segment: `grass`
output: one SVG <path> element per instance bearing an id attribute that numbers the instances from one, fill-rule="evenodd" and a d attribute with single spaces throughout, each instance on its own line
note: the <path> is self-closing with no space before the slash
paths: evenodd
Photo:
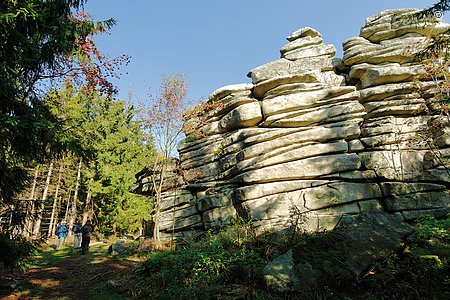
<path id="1" fill-rule="evenodd" d="M 437 220 L 433 218 L 418 221 L 416 234 L 406 241 L 406 246 L 377 263 L 365 276 L 357 278 L 351 274 L 343 263 L 347 256 L 348 241 L 340 235 L 333 235 L 331 232 L 293 235 L 276 233 L 260 236 L 256 236 L 251 233 L 251 225 L 246 230 L 246 224 L 237 223 L 217 233 L 206 235 L 202 240 L 190 243 L 186 248 L 173 251 L 164 251 L 152 254 L 142 266 L 140 275 L 132 278 L 134 296 L 152 299 L 234 299 L 235 295 L 239 295 L 238 299 L 450 299 L 450 242 L 449 237 L 450 229 L 448 218 Z M 292 248 L 296 263 L 306 261 L 319 271 L 318 280 L 315 285 L 297 292 L 279 294 L 268 290 L 263 283 L 261 270 L 267 262 L 288 250 Z"/>

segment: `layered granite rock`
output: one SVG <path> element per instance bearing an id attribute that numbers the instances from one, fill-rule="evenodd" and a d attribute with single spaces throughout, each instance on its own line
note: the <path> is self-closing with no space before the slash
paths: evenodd
<path id="1" fill-rule="evenodd" d="M 320 33 L 308 27 L 297 30 L 287 38 L 288 43 L 280 49 L 280 59 L 255 68 L 248 74 L 253 84 L 240 84 L 223 87 L 212 93 L 207 102 L 214 108 L 198 118 L 190 119 L 185 131 L 189 138 L 201 136 L 197 140 L 181 143 L 178 149 L 180 174 L 167 178 L 161 218 L 163 236 L 180 238 L 223 226 L 238 217 L 251 221 L 258 232 L 283 229 L 295 225 L 306 231 L 332 230 L 348 216 L 369 215 L 410 220 L 425 214 L 447 214 L 449 210 L 450 166 L 450 140 L 448 123 L 442 122 L 440 131 L 434 130 L 432 136 L 425 134 L 439 117 L 433 113 L 435 82 L 427 79 L 425 69 L 413 60 L 413 54 L 421 50 L 429 35 L 437 34 L 449 29 L 449 25 L 437 20 L 427 23 L 402 21 L 416 10 L 404 9 L 385 11 L 367 19 L 360 35 L 344 42 L 344 58 L 339 61 L 333 59 L 336 51 L 334 46 L 324 44 Z M 153 171 L 145 170 L 140 173 L 134 190 L 139 193 L 148 193 Z"/>

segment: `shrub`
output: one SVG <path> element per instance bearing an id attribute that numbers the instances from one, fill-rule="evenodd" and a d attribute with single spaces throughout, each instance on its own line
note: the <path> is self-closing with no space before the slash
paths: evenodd
<path id="1" fill-rule="evenodd" d="M 436 219 L 435 217 L 427 216 L 418 220 L 416 224 L 417 228 L 416 236 L 420 239 L 425 240 L 429 240 L 436 239 L 444 241 L 450 241 L 450 218 Z"/>
<path id="2" fill-rule="evenodd" d="M 27 265 L 26 262 L 27 258 L 34 254 L 36 249 L 33 244 L 23 239 L 18 238 L 13 240 L 8 233 L 0 233 L 0 261 L 4 267 L 11 270 L 15 268 L 25 269 Z"/>
<path id="3" fill-rule="evenodd" d="M 361 278 L 354 278 L 343 264 L 347 257 L 347 249 L 350 245 L 345 236 L 324 232 L 310 234 L 294 231 L 279 231 L 256 236 L 250 223 L 237 219 L 232 221 L 229 226 L 216 233 L 209 232 L 199 241 L 190 243 L 186 247 L 175 250 L 153 253 L 147 261 L 142 265 L 139 280 L 133 291 L 137 297 L 155 299 L 235 299 L 233 295 L 239 295 L 239 299 L 428 299 L 448 299 L 450 295 L 449 280 L 450 269 L 448 259 L 450 250 L 449 235 L 449 218 L 438 219 L 430 217 L 419 219 L 416 224 L 417 232 L 407 240 L 404 248 L 388 257 L 374 266 Z M 313 287 L 295 293 L 279 294 L 267 290 L 262 283 L 262 271 L 266 260 L 271 260 L 289 249 L 293 249 L 295 262 L 307 261 L 321 272 L 319 280 Z"/>

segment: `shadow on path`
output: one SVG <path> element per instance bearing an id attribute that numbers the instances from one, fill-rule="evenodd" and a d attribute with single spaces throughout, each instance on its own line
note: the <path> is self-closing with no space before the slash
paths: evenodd
<path id="1" fill-rule="evenodd" d="M 23 274 L 7 275 L 1 275 L 1 281 L 8 280 L 17 286 L 16 291 L 3 294 L 0 290 L 0 299 L 5 299 L 9 300 L 16 299 L 117 299 L 128 298 L 124 294 L 127 290 L 124 280 L 132 273 L 140 261 L 137 259 L 112 257 L 107 254 L 108 244 L 99 244 L 91 246 L 89 253 L 83 255 L 72 249 L 68 248 L 56 251 L 50 248 L 44 249 L 39 255 L 34 258 L 33 267 L 27 272 Z"/>

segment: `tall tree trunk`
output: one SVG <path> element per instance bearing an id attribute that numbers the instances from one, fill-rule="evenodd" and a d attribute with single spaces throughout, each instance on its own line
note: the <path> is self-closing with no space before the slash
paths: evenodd
<path id="1" fill-rule="evenodd" d="M 160 208 L 161 196 L 158 192 L 156 195 L 155 212 L 154 217 L 153 240 L 159 242 L 160 240 L 160 235 L 159 231 L 160 225 Z"/>
<path id="2" fill-rule="evenodd" d="M 92 195 L 90 189 L 88 189 L 88 192 L 86 198 L 85 207 L 83 212 L 82 223 L 83 224 L 85 224 L 88 219 L 92 217 L 92 210 L 93 212 L 92 205 Z M 91 177 L 90 181 L 90 185 L 91 184 L 93 180 Z"/>
<path id="3" fill-rule="evenodd" d="M 56 232 L 56 227 L 58 219 L 57 218 L 61 210 L 62 200 L 62 196 L 59 196 L 55 213 L 56 219 L 54 219 L 54 221 L 51 227 L 51 234 L 53 237 L 55 230 Z"/>
<path id="4" fill-rule="evenodd" d="M 153 175 L 152 177 L 153 185 L 156 197 L 156 201 L 154 209 L 155 212 L 153 221 L 154 225 L 153 232 L 153 240 L 159 242 L 160 240 L 160 209 L 162 189 L 165 174 L 166 164 L 165 157 L 161 162 L 161 171 L 159 175 L 159 183 Z M 154 167 L 154 171 L 158 165 L 158 159 L 156 159 L 155 162 Z"/>
<path id="5" fill-rule="evenodd" d="M 37 179 L 40 165 L 38 164 L 35 169 L 35 171 L 33 181 L 32 188 L 29 199 L 30 203 L 27 205 L 26 224 L 25 223 L 24 237 L 27 238 L 31 236 L 32 232 L 33 221 L 35 210 L 35 194 L 37 182 Z"/>
<path id="6" fill-rule="evenodd" d="M 42 197 L 42 201 L 39 209 L 36 221 L 34 225 L 33 234 L 33 238 L 37 238 L 39 234 L 41 224 L 44 210 L 45 208 L 45 201 L 47 198 L 47 196 L 51 180 L 51 177 L 53 169 L 54 164 L 53 159 L 50 163 L 45 185 Z"/>
<path id="7" fill-rule="evenodd" d="M 70 189 L 68 195 L 69 193 L 68 199 L 66 205 L 65 215 L 64 216 L 63 223 L 67 223 L 67 221 L 69 214 L 69 209 L 71 201 L 71 191 Z"/>
<path id="8" fill-rule="evenodd" d="M 72 207 L 70 215 L 69 226 L 69 228 L 72 228 L 75 222 L 75 220 L 77 213 L 77 202 L 79 189 L 80 185 L 81 175 L 82 161 L 82 157 L 80 157 L 78 166 L 76 183 L 74 195 L 72 203 Z M 72 231 L 70 229 L 68 233 L 69 237 L 70 236 L 72 235 Z"/>
<path id="9" fill-rule="evenodd" d="M 55 214 L 57 206 L 58 199 L 58 195 L 61 179 L 63 163 L 61 161 L 60 164 L 58 172 L 58 179 L 55 191 L 54 198 L 51 215 L 50 220 L 49 229 L 48 227 L 48 232 L 47 236 L 50 237 L 52 236 L 52 229 L 54 221 Z"/>

